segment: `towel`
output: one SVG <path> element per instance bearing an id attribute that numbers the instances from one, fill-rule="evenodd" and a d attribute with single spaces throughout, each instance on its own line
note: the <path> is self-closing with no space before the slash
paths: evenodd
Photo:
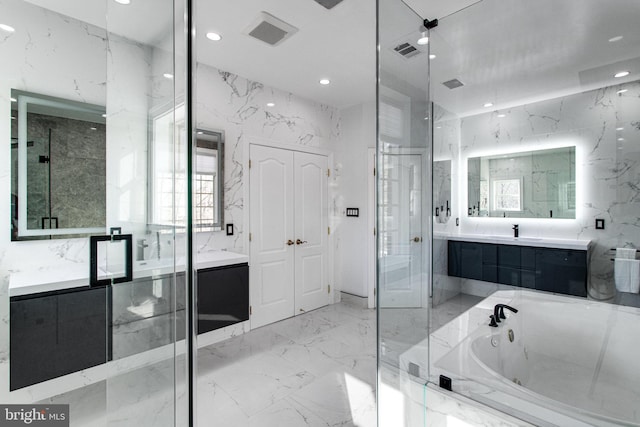
<path id="1" fill-rule="evenodd" d="M 616 248 L 616 254 L 615 258 L 620 259 L 635 259 L 636 257 L 636 249 L 634 248 Z"/>
<path id="2" fill-rule="evenodd" d="M 640 290 L 640 260 L 630 259 L 622 259 L 616 258 L 614 268 L 615 282 L 616 288 L 619 292 L 638 293 Z"/>

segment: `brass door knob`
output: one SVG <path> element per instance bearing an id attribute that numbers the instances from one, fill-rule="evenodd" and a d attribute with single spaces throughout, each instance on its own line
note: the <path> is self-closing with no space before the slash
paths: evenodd
<path id="1" fill-rule="evenodd" d="M 290 239 L 285 243 L 289 246 L 294 245 L 295 242 L 292 240 Z"/>
<path id="2" fill-rule="evenodd" d="M 413 240 L 413 242 L 419 242 L 421 241 L 420 237 L 414 237 Z"/>
<path id="3" fill-rule="evenodd" d="M 299 239 L 297 239 L 296 242 L 297 245 L 301 245 L 302 244 L 307 243 L 307 241 L 302 241 Z"/>

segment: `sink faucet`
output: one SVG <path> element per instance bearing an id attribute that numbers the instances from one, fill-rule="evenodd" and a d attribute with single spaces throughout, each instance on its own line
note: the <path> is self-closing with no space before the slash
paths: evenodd
<path id="1" fill-rule="evenodd" d="M 146 239 L 138 239 L 136 243 L 136 261 L 144 261 L 145 259 L 145 251 L 143 250 L 149 246 L 146 241 Z"/>
<path id="2" fill-rule="evenodd" d="M 504 312 L 505 308 L 517 314 L 518 310 L 508 305 L 504 304 L 496 304 L 494 308 L 494 314 L 490 316 L 491 321 L 489 326 L 493 327 L 497 327 L 501 320 L 502 319 L 506 319 Z"/>
<path id="3" fill-rule="evenodd" d="M 519 226 L 518 224 L 514 224 L 513 226 L 514 234 L 514 238 L 518 238 L 519 236 Z"/>

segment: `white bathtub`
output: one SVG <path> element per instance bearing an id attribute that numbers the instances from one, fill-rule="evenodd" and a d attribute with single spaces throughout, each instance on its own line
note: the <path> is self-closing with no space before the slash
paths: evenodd
<path id="1" fill-rule="evenodd" d="M 640 309 L 617 306 L 575 298 L 528 291 L 510 292 L 508 304 L 520 310 L 516 315 L 504 310 L 508 317 L 496 328 L 489 327 L 488 315 L 493 302 L 505 302 L 506 293 L 498 292 L 470 310 L 476 310 L 475 319 L 487 318 L 485 322 L 463 337 L 455 347 L 432 365 L 432 375 L 444 374 L 453 378 L 453 390 L 538 425 L 581 426 L 612 426 L 617 425 L 640 426 Z M 509 330 L 513 333 L 513 342 L 509 338 Z M 478 316 L 478 311 L 482 311 L 484 316 Z"/>

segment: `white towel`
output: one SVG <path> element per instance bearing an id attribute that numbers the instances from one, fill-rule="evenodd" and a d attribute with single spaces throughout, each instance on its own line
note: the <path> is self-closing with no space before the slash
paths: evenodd
<path id="1" fill-rule="evenodd" d="M 616 288 L 619 292 L 638 293 L 640 290 L 640 260 L 630 259 L 620 259 L 616 258 L 614 265 L 615 282 Z"/>
<path id="2" fill-rule="evenodd" d="M 635 259 L 636 257 L 636 249 L 634 248 L 616 248 L 616 254 L 615 258 L 620 259 Z"/>

